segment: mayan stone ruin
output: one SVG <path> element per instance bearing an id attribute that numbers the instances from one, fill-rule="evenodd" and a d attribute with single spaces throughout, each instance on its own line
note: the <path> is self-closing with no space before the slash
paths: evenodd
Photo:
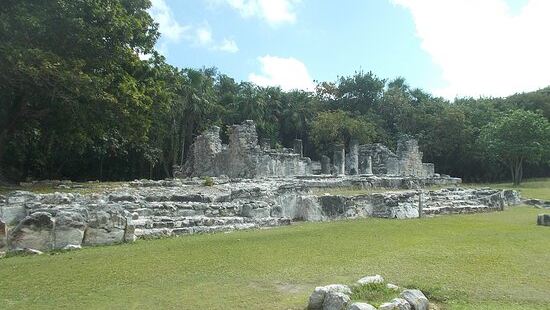
<path id="1" fill-rule="evenodd" d="M 521 202 L 518 193 L 512 190 L 472 189 L 459 188 L 460 179 L 434 173 L 434 165 L 422 163 L 422 154 L 415 140 L 404 138 L 399 141 L 396 154 L 381 144 L 360 145 L 352 142 L 347 153 L 343 145 L 336 145 L 331 158 L 324 154 L 319 162 L 313 162 L 303 155 L 301 140 L 296 140 L 292 149 L 275 150 L 259 146 L 254 122 L 246 121 L 231 128 L 228 146 L 221 143 L 219 127 L 213 127 L 196 138 L 185 166 L 176 168 L 176 178 L 160 181 L 143 180 L 130 182 L 101 193 L 89 194 L 56 193 L 40 194 L 18 191 L 0 197 L 0 251 L 37 251 L 78 248 L 82 246 L 131 242 L 138 238 L 159 237 L 288 225 L 296 221 L 319 221 L 371 217 L 394 219 L 403 219 L 450 214 L 498 211 Z M 365 190 L 359 195 L 343 195 L 326 193 L 335 188 Z M 212 184 L 205 184 L 203 177 L 211 177 Z M 383 192 L 369 192 L 368 189 L 384 189 Z M 429 186 L 450 187 L 430 190 Z"/>
<path id="2" fill-rule="evenodd" d="M 435 173 L 434 165 L 430 163 L 422 163 L 422 154 L 416 140 L 403 136 L 398 142 L 397 153 L 393 152 L 385 146 L 379 143 L 373 144 L 359 145 L 356 141 L 352 140 L 347 150 L 343 144 L 334 144 L 332 158 L 323 154 L 320 162 L 312 162 L 310 158 L 303 156 L 303 149 L 301 140 L 295 140 L 292 149 L 275 150 L 259 147 L 255 123 L 249 119 L 239 125 L 233 125 L 229 133 L 229 145 L 224 145 L 221 141 L 219 127 L 214 126 L 204 132 L 195 139 L 184 167 L 175 167 L 174 175 L 181 178 L 190 177 L 203 177 L 226 176 L 233 178 L 280 177 L 320 174 L 349 175 L 384 175 L 425 178 L 438 177 Z"/>

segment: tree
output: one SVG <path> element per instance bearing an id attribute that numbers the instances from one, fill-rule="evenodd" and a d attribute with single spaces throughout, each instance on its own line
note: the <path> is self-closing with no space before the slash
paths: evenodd
<path id="1" fill-rule="evenodd" d="M 146 143 L 155 86 L 144 80 L 151 65 L 140 59 L 139 54 L 151 53 L 158 35 L 157 26 L 147 12 L 151 4 L 148 0 L 61 0 L 53 1 L 5 0 L 0 8 L 0 93 L 2 103 L 0 129 L 0 172 L 7 161 L 6 154 L 10 154 L 9 163 L 11 174 L 19 178 L 28 173 L 37 177 L 56 177 L 63 174 L 63 169 L 73 164 L 71 160 L 104 147 L 95 147 L 103 141 L 115 141 L 122 154 L 134 146 Z"/>
<path id="2" fill-rule="evenodd" d="M 371 143 L 376 135 L 375 126 L 364 117 L 353 117 L 341 110 L 336 111 L 332 111 L 320 112 L 313 121 L 311 131 L 311 138 L 321 152 L 325 153 L 329 151 L 333 144 L 341 144 L 348 145 L 353 138 L 360 143 Z"/>
<path id="3" fill-rule="evenodd" d="M 514 186 L 520 185 L 523 175 L 523 164 L 526 162 L 538 163 L 546 161 L 550 158 L 550 125 L 547 119 L 540 114 L 519 109 L 503 115 L 482 129 L 480 137 L 480 143 L 484 146 L 487 153 L 504 163 L 509 167 Z"/>

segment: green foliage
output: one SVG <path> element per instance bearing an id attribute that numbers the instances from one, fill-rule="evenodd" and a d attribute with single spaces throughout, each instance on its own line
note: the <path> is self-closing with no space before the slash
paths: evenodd
<path id="1" fill-rule="evenodd" d="M 484 146 L 488 155 L 497 159 L 504 163 L 510 168 L 514 184 L 519 185 L 522 179 L 523 167 L 524 162 L 538 163 L 550 160 L 550 124 L 546 118 L 539 114 L 529 111 L 518 109 L 503 115 L 483 128 L 480 135 L 480 144 Z"/>
<path id="2" fill-rule="evenodd" d="M 291 147 L 294 139 L 302 139 L 305 155 L 315 159 L 331 151 L 329 145 L 340 142 L 347 144 L 355 137 L 362 143 L 381 142 L 394 149 L 401 133 L 417 137 L 426 162 L 434 162 L 438 172 L 450 174 L 476 181 L 503 179 L 509 171 L 478 141 L 483 128 L 509 110 L 522 109 L 542 114 L 547 120 L 550 116 L 550 88 L 503 98 L 461 98 L 452 103 L 410 86 L 401 76 L 390 81 L 362 71 L 330 81 L 319 82 L 314 92 L 298 91 L 286 92 L 277 87 L 260 87 L 248 82 L 238 82 L 213 68 L 181 69 L 171 66 L 153 48 L 158 36 L 157 26 L 147 11 L 151 3 L 146 0 L 60 0 L 56 1 L 6 0 L 0 8 L 0 126 L 0 183 L 7 178 L 16 181 L 30 179 L 117 180 L 170 177 L 174 166 L 183 164 L 194 138 L 213 124 L 222 128 L 249 119 L 256 121 L 260 141 L 268 145 Z M 550 165 L 542 160 L 529 160 L 522 167 L 527 176 L 550 176 Z M 140 60 L 141 54 L 149 54 L 149 60 Z M 227 132 L 222 131 L 222 139 L 227 140 Z"/>
<path id="3" fill-rule="evenodd" d="M 211 177 L 205 177 L 203 181 L 203 185 L 206 186 L 210 187 L 214 185 L 215 184 L 213 178 Z"/>
<path id="4" fill-rule="evenodd" d="M 326 152 L 331 149 L 332 145 L 336 143 L 344 144 L 348 145 L 352 139 L 356 139 L 360 143 L 371 143 L 376 135 L 375 126 L 364 117 L 353 117 L 343 111 L 327 111 L 325 112 L 320 112 L 313 121 L 311 127 L 311 136 L 312 140 L 317 146 L 321 150 Z"/>

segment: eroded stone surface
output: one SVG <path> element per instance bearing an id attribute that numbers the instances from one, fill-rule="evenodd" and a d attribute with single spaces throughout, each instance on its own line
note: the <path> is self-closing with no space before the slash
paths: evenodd
<path id="1" fill-rule="evenodd" d="M 373 306 L 367 303 L 361 303 L 357 302 L 352 304 L 348 307 L 348 310 L 375 310 L 377 309 Z"/>
<path id="2" fill-rule="evenodd" d="M 87 195 L 58 193 L 45 195 L 17 192 L 6 195 L 0 202 L 1 218 L 13 232 L 9 234 L 8 243 L 13 239 L 15 245 L 22 242 L 30 246 L 40 246 L 39 250 L 77 246 L 129 242 L 137 238 L 168 236 L 236 230 L 287 225 L 294 221 L 320 221 L 349 218 L 373 217 L 394 218 L 417 218 L 420 190 L 412 188 L 436 184 L 453 184 L 458 180 L 441 178 L 426 178 L 388 177 L 359 175 L 354 176 L 318 176 L 279 178 L 245 179 L 214 178 L 214 186 L 204 186 L 201 179 L 182 179 L 155 181 L 145 180 L 137 181 L 99 193 Z M 424 215 L 429 215 L 496 211 L 519 200 L 517 193 L 490 189 L 471 189 L 449 188 L 435 191 L 422 190 Z M 323 194 L 323 189 L 332 187 L 410 189 L 380 193 L 368 193 L 352 196 Z M 23 221 L 24 216 L 37 217 L 41 212 L 50 214 L 52 225 L 35 226 L 32 220 Z M 2 217 L 7 214 L 11 224 Z M 17 210 L 16 217 L 10 210 Z M 23 222 L 19 230 L 14 228 Z"/>
<path id="3" fill-rule="evenodd" d="M 49 212 L 36 212 L 24 218 L 11 232 L 9 238 L 9 243 L 12 250 L 21 249 L 49 250 L 54 249 L 54 218 Z"/>
<path id="4" fill-rule="evenodd" d="M 6 251 L 7 247 L 7 225 L 0 218 L 0 252 L 2 252 Z"/>
<path id="5" fill-rule="evenodd" d="M 375 276 L 367 276 L 362 278 L 357 281 L 357 283 L 361 285 L 372 284 L 379 284 L 384 282 L 384 280 L 382 276 L 378 275 L 373 275 Z"/>
<path id="6" fill-rule="evenodd" d="M 411 305 L 404 299 L 400 298 L 396 298 L 391 301 L 383 304 L 377 309 L 381 310 L 411 310 Z"/>
<path id="7" fill-rule="evenodd" d="M 537 224 L 543 226 L 550 226 L 550 214 L 539 214 L 537 217 Z"/>
<path id="8" fill-rule="evenodd" d="M 403 291 L 400 295 L 400 297 L 404 299 L 410 304 L 412 309 L 415 310 L 428 310 L 429 306 L 429 302 L 427 298 L 425 296 L 420 290 L 412 289 L 408 289 Z"/>
<path id="9" fill-rule="evenodd" d="M 339 310 L 346 309 L 347 305 L 349 304 L 351 300 L 349 296 L 346 294 L 340 292 L 328 291 L 325 296 L 322 309 L 325 310 Z"/>

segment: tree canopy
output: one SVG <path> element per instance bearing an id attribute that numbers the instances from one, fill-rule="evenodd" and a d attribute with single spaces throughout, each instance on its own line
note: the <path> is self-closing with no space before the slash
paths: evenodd
<path id="1" fill-rule="evenodd" d="M 476 182 L 502 179 L 508 176 L 512 150 L 529 151 L 522 158 L 521 175 L 550 176 L 550 167 L 542 151 L 544 142 L 550 140 L 543 132 L 550 115 L 550 88 L 503 98 L 460 98 L 452 102 L 411 86 L 403 77 L 387 79 L 362 71 L 330 81 L 318 81 L 314 91 L 284 91 L 277 87 L 261 87 L 249 82 L 241 82 L 212 68 L 175 68 L 153 49 L 159 34 L 155 23 L 147 11 L 150 6 L 149 0 L 57 0 L 53 1 L 5 0 L 0 8 L 0 125 L 0 177 L 16 181 L 28 179 L 123 180 L 138 178 L 163 178 L 171 176 L 172 166 L 182 164 L 195 137 L 212 124 L 222 127 L 222 138 L 227 140 L 227 126 L 249 119 L 256 121 L 260 142 L 276 147 L 290 146 L 295 138 L 303 139 L 305 155 L 315 159 L 328 152 L 328 145 L 338 142 L 347 143 L 353 138 L 362 143 L 379 142 L 395 148 L 399 135 L 407 134 L 417 138 L 426 162 L 434 162 L 438 171 Z"/>
<path id="2" fill-rule="evenodd" d="M 485 148 L 487 154 L 505 163 L 510 169 L 513 182 L 516 186 L 521 183 L 523 174 L 523 164 L 526 162 L 536 163 L 547 162 L 550 160 L 550 122 L 540 114 L 519 109 L 503 115 L 487 125 L 481 130 L 480 141 Z"/>

